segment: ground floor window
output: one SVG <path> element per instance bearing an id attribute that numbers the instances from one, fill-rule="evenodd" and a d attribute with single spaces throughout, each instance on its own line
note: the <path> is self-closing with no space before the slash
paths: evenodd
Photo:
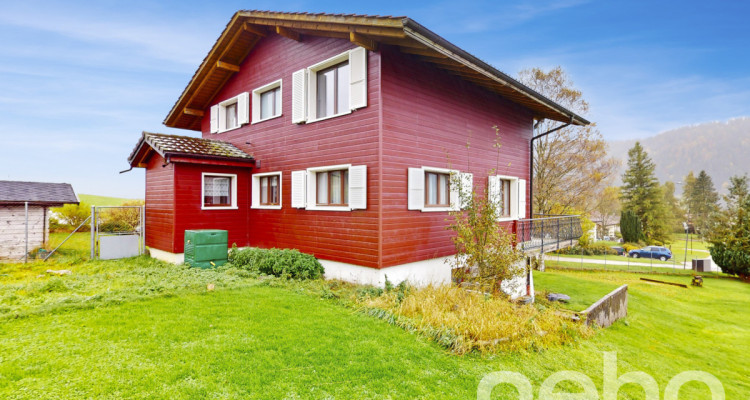
<path id="1" fill-rule="evenodd" d="M 282 178 L 282 172 L 270 172 L 268 173 L 253 174 L 252 179 L 252 208 L 266 208 L 277 209 L 281 208 L 282 194 Z"/>
<path id="2" fill-rule="evenodd" d="M 450 207 L 450 173 L 425 172 L 425 206 L 430 207 Z"/>
<path id="3" fill-rule="evenodd" d="M 219 174 L 203 173 L 202 201 L 202 207 L 210 209 L 213 208 L 232 208 L 236 207 L 236 175 L 226 174 Z"/>
<path id="4" fill-rule="evenodd" d="M 316 202 L 317 205 L 329 205 L 344 206 L 348 205 L 348 169 L 323 171 L 316 173 L 316 189 L 317 193 Z"/>

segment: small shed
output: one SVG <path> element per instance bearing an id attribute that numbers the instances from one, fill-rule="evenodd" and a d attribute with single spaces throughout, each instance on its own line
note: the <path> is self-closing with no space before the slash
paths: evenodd
<path id="1" fill-rule="evenodd" d="M 53 183 L 10 181 L 0 181 L 0 260 L 17 261 L 24 258 L 27 246 L 26 241 L 27 223 L 26 208 L 28 204 L 28 250 L 44 246 L 47 242 L 49 237 L 49 208 L 61 206 L 65 204 L 78 204 L 79 201 L 71 185 L 67 183 Z"/>

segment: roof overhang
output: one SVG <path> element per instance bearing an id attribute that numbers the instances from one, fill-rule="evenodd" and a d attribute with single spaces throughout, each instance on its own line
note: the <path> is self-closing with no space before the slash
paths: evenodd
<path id="1" fill-rule="evenodd" d="M 535 91 L 458 47 L 409 18 L 357 15 L 292 13 L 261 11 L 238 11 L 232 18 L 163 122 L 166 126 L 199 131 L 204 110 L 210 106 L 217 93 L 232 76 L 239 71 L 239 66 L 260 39 L 268 35 L 277 34 L 296 40 L 302 40 L 305 35 L 335 37 L 348 40 L 371 51 L 376 51 L 380 43 L 396 46 L 404 53 L 413 55 L 440 68 L 499 94 L 531 110 L 535 119 L 549 119 L 577 125 L 589 125 L 589 121 Z"/>
<path id="2" fill-rule="evenodd" d="M 189 153 L 184 151 L 170 150 L 165 150 L 150 140 L 154 135 L 163 136 L 179 137 L 172 135 L 163 135 L 144 132 L 128 159 L 129 165 L 133 168 L 146 168 L 149 158 L 155 154 L 160 156 L 168 163 L 181 162 L 185 163 L 204 164 L 241 167 L 253 167 L 255 164 L 255 160 L 252 156 L 239 157 L 211 154 L 203 154 Z M 219 142 L 205 139 L 195 138 L 185 138 L 196 141 Z M 225 145 L 235 147 L 226 142 Z"/>

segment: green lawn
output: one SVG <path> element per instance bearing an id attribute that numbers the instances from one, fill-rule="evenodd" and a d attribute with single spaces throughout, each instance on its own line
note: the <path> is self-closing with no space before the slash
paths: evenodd
<path id="1" fill-rule="evenodd" d="M 140 200 L 143 200 L 141 199 L 121 198 L 104 196 L 85 194 L 78 194 L 80 201 L 89 204 L 87 205 L 108 206 L 116 206 L 121 205 L 125 202 Z"/>
<path id="2" fill-rule="evenodd" d="M 423 337 L 362 314 L 334 300 L 324 299 L 308 285 L 255 278 L 223 272 L 181 268 L 142 258 L 121 261 L 96 261 L 71 265 L 75 274 L 58 278 L 40 277 L 44 265 L 0 265 L 1 304 L 5 307 L 15 295 L 13 309 L 0 314 L 0 397 L 33 399 L 124 398 L 291 398 L 394 398 L 476 398 L 476 388 L 483 375 L 492 371 L 516 371 L 530 379 L 536 389 L 550 374 L 564 370 L 580 371 L 590 377 L 600 391 L 602 382 L 602 351 L 617 351 L 619 374 L 640 369 L 652 375 L 662 391 L 671 377 L 684 370 L 706 370 L 722 380 L 729 400 L 750 398 L 748 342 L 750 335 L 750 285 L 727 279 L 708 279 L 704 288 L 683 288 L 642 282 L 637 275 L 622 273 L 545 272 L 535 274 L 537 289 L 571 294 L 570 309 L 581 309 L 624 282 L 629 285 L 629 318 L 576 345 L 529 353 L 456 356 Z M 684 385 L 680 399 L 707 398 L 708 391 L 699 383 Z M 629 385 L 622 387 L 620 398 L 643 398 L 639 388 Z M 499 398 L 510 398 L 514 390 L 503 384 L 492 393 Z M 656 279 L 687 282 L 690 277 L 660 276 Z M 206 282 L 216 282 L 215 292 L 206 292 Z M 561 385 L 567 390 L 577 390 L 571 385 Z"/>
<path id="3" fill-rule="evenodd" d="M 673 265 L 669 264 L 664 267 L 660 267 L 656 264 L 652 267 L 648 265 L 624 265 L 584 263 L 573 261 L 565 261 L 562 257 L 558 263 L 556 258 L 545 260 L 545 265 L 551 268 L 558 268 L 580 270 L 615 271 L 662 274 L 677 274 L 691 276 L 695 273 L 690 269 L 684 269 L 681 264 Z M 701 276 L 714 276 L 729 277 L 725 274 L 716 272 L 703 272 Z"/>

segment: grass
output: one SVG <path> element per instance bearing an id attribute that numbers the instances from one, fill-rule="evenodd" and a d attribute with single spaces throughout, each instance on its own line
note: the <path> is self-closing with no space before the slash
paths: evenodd
<path id="1" fill-rule="evenodd" d="M 1 286 L 29 292 L 40 283 L 60 279 L 51 288 L 67 287 L 63 290 L 37 290 L 20 305 L 23 318 L 7 312 L 0 316 L 0 397 L 9 399 L 146 398 L 343 398 L 476 398 L 477 383 L 490 371 L 518 371 L 532 381 L 535 389 L 552 373 L 564 370 L 580 371 L 591 378 L 601 394 L 602 380 L 602 351 L 617 351 L 619 374 L 640 369 L 654 377 L 662 392 L 671 377 L 684 370 L 704 370 L 722 380 L 729 399 L 750 397 L 750 385 L 744 373 L 750 369 L 747 339 L 750 335 L 750 285 L 727 279 L 707 279 L 704 288 L 683 288 L 642 282 L 637 275 L 616 272 L 598 273 L 553 271 L 535 274 L 537 290 L 561 292 L 572 296 L 571 309 L 581 309 L 623 283 L 629 285 L 629 316 L 588 340 L 539 352 L 453 355 L 432 341 L 346 307 L 315 289 L 318 285 L 232 275 L 226 272 L 183 269 L 140 258 L 126 260 L 82 262 L 69 277 L 37 279 L 37 265 L 3 265 Z M 684 386 L 679 398 L 707 398 L 707 389 L 696 382 Z M 642 391 L 631 384 L 621 388 L 620 398 L 642 398 Z M 492 394 L 498 398 L 512 398 L 514 390 L 502 384 Z M 68 300 L 93 293 L 103 296 L 85 304 Z M 662 280 L 687 283 L 690 277 L 658 276 Z M 205 282 L 217 282 L 216 291 L 206 292 Z M 577 390 L 573 384 L 561 384 L 565 390 Z"/>
<path id="2" fill-rule="evenodd" d="M 545 262 L 546 267 L 579 270 L 611 271 L 644 273 L 663 274 L 674 274 L 691 276 L 695 273 L 690 269 L 683 269 L 682 265 L 678 264 L 673 267 L 661 267 L 645 265 L 624 265 L 584 263 L 573 261 L 565 261 L 561 258 L 559 262 L 555 259 L 546 259 Z M 702 272 L 700 276 L 706 276 L 727 277 L 727 275 L 719 272 Z"/>
<path id="3" fill-rule="evenodd" d="M 86 203 L 90 205 L 103 206 L 117 206 L 121 205 L 125 202 L 140 200 L 143 199 L 137 199 L 121 198 L 104 196 L 84 194 L 78 194 L 80 201 Z"/>

